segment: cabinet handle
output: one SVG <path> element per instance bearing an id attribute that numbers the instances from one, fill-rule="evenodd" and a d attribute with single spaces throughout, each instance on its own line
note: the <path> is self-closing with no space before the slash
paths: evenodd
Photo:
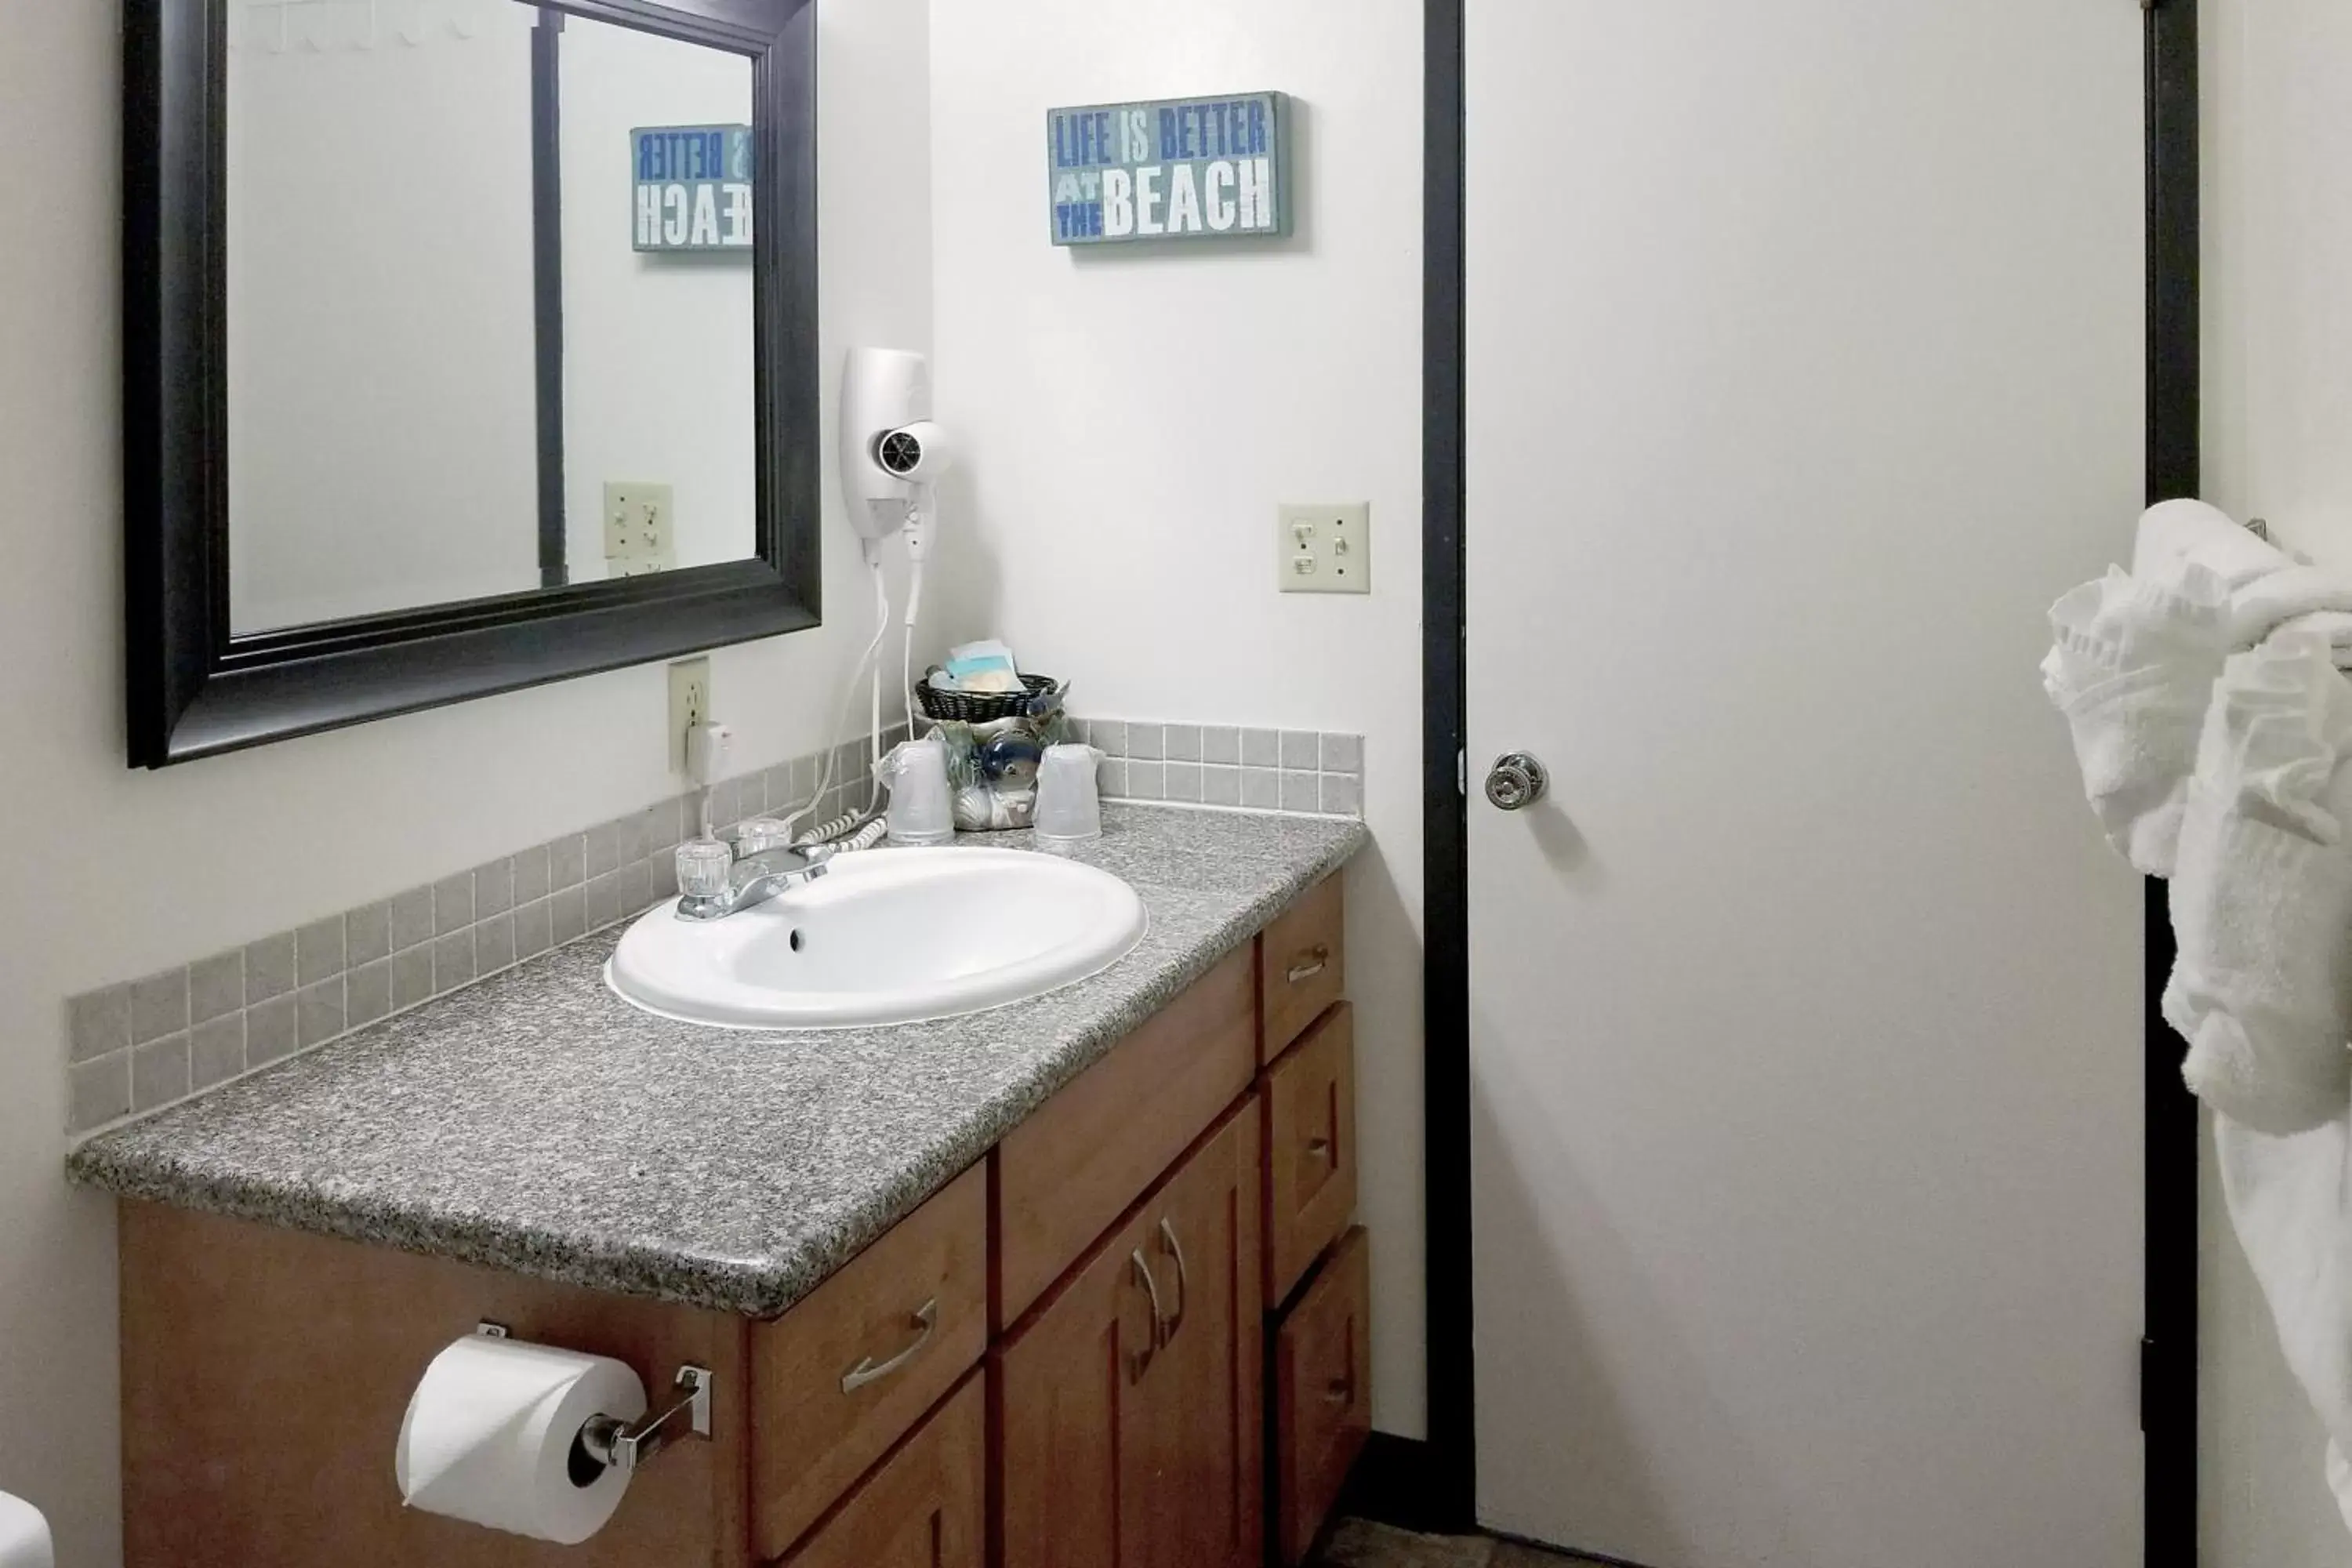
<path id="1" fill-rule="evenodd" d="M 1333 1160 L 1334 1144 L 1328 1138 L 1316 1137 L 1308 1140 L 1305 1146 L 1307 1154 L 1317 1159 L 1328 1161 Z"/>
<path id="2" fill-rule="evenodd" d="M 1323 972 L 1328 966 L 1330 957 L 1330 950 L 1328 944 L 1318 943 L 1294 957 L 1286 973 L 1287 984 L 1297 984 Z"/>
<path id="3" fill-rule="evenodd" d="M 1152 1318 L 1152 1333 L 1143 1350 L 1126 1352 L 1130 1384 L 1139 1382 L 1148 1369 L 1162 1340 L 1163 1311 L 1156 1282 L 1141 1248 L 1138 1247 L 1130 1255 L 1132 1275 L 1142 1286 L 1147 1295 Z"/>
<path id="4" fill-rule="evenodd" d="M 1162 1321 L 1158 1342 L 1163 1348 L 1171 1342 L 1182 1325 L 1189 1300 L 1189 1282 L 1186 1263 L 1178 1237 L 1170 1222 L 1164 1218 L 1160 1222 L 1159 1233 L 1165 1248 L 1175 1263 L 1177 1279 L 1177 1303 L 1174 1312 Z"/>
<path id="5" fill-rule="evenodd" d="M 1333 1380 L 1327 1387 L 1323 1396 L 1326 1403 L 1334 1406 L 1345 1407 L 1354 1402 L 1354 1386 L 1352 1378 Z"/>
<path id="6" fill-rule="evenodd" d="M 904 1350 L 878 1363 L 869 1356 L 864 1358 L 841 1378 L 841 1391 L 846 1394 L 883 1379 L 905 1366 L 924 1348 L 935 1331 L 937 1320 L 937 1299 L 927 1300 L 911 1316 L 911 1323 L 919 1331 L 913 1342 Z"/>

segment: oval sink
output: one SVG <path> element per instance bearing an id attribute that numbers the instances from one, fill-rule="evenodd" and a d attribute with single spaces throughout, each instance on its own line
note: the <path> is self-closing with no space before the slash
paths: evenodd
<path id="1" fill-rule="evenodd" d="M 1142 901 L 1127 883 L 1103 870 L 1046 854 L 983 848 L 906 848 L 855 852 L 830 861 L 824 876 L 735 914 L 706 922 L 678 920 L 674 900 L 656 907 L 629 927 L 606 967 L 606 981 L 621 997 L 653 1013 L 693 1023 L 738 1028 L 808 1029 L 906 1023 L 951 1016 L 1022 1001 L 1095 974 L 1134 949 L 1147 927 Z"/>

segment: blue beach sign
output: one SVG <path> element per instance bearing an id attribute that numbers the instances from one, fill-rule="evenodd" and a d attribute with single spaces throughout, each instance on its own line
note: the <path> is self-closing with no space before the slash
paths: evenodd
<path id="1" fill-rule="evenodd" d="M 750 250 L 752 246 L 751 126 L 722 124 L 633 129 L 631 132 L 633 183 L 632 221 L 633 247 L 639 252 Z"/>
<path id="2" fill-rule="evenodd" d="M 1047 113 L 1050 233 L 1055 245 L 1076 246 L 1167 238 L 1223 238 L 1288 233 L 1287 97 L 1273 91 L 1054 109 Z"/>

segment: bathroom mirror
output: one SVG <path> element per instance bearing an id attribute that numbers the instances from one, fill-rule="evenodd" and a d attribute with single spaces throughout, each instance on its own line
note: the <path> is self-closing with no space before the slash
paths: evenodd
<path id="1" fill-rule="evenodd" d="M 131 0 L 126 7 L 126 510 L 130 760 L 149 767 L 469 697 L 814 625 L 818 614 L 813 10 L 802 0 Z"/>

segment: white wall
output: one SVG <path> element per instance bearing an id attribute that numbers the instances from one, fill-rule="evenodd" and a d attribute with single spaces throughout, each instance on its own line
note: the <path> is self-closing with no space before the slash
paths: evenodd
<path id="1" fill-rule="evenodd" d="M 605 480 L 667 482 L 673 489 L 673 556 L 678 568 L 740 560 L 755 553 L 752 259 L 749 253 L 643 254 L 633 249 L 629 131 L 634 127 L 751 121 L 751 76 L 749 60 L 582 17 L 570 17 L 561 39 L 567 559 L 574 583 L 604 576 L 602 488 Z"/>
<path id="2" fill-rule="evenodd" d="M 2344 89 L 2352 78 L 2352 12 L 2336 0 L 2205 0 L 2200 11 L 2204 144 L 2204 491 L 2232 516 L 2267 518 L 2276 540 L 2328 565 L 2352 571 L 2352 110 Z M 2209 1137 L 2205 1140 L 2200 1210 L 2200 1539 L 2210 1568 L 2340 1568 L 2352 1563 L 2352 1539 L 2322 1479 L 2325 1434 L 2286 1369 L 2263 1299 L 2229 1229 Z"/>
<path id="3" fill-rule="evenodd" d="M 309 4 L 294 13 L 281 50 L 272 10 L 237 5 L 229 61 L 229 404 L 232 621 L 243 632 L 534 588 L 538 585 L 530 54 L 532 9 L 506 0 L 441 0 L 419 44 L 402 43 L 394 28 L 416 18 L 387 4 L 374 47 L 365 47 L 365 6 Z"/>
<path id="4" fill-rule="evenodd" d="M 1202 0 L 1179 6 L 1107 5 L 1087 0 L 933 0 L 931 140 L 938 411 L 969 459 L 947 491 L 939 557 L 966 618 L 1005 634 L 1029 667 L 1072 679 L 1081 713 L 1358 730 L 1367 736 L 1366 814 L 1376 841 L 1349 874 L 1349 991 L 1357 1002 L 1363 1217 L 1373 1236 L 1375 1423 L 1409 1436 L 1423 1432 L 1421 1194 L 1420 385 L 1422 6 L 1413 0 Z M 1047 107 L 1269 88 L 1296 95 L 1297 222 L 1293 238 L 1061 249 L 1047 243 L 1043 129 Z M 1282 500 L 1370 500 L 1375 592 L 1367 598 L 1277 595 L 1275 508 Z"/>
<path id="5" fill-rule="evenodd" d="M 0 51 L 0 141 L 43 153 L 0 164 L 0 210 L 41 217 L 0 247 L 0 461 L 22 518 L 0 585 L 0 707 L 11 731 L 0 752 L 0 1484 L 50 1513 L 67 1568 L 104 1568 L 119 1559 L 112 1205 L 64 1185 L 63 997 L 375 899 L 559 830 L 610 817 L 675 787 L 663 763 L 665 679 L 658 666 L 625 670 L 147 774 L 123 768 L 118 390 L 119 24 L 115 6 L 91 3 L 12 5 Z M 865 0 L 822 7 L 824 348 L 828 400 L 841 348 L 855 341 L 925 344 L 930 337 L 924 0 Z M 839 671 L 865 637 L 858 554 L 834 502 L 830 438 L 825 439 L 827 628 L 714 656 L 717 706 L 740 729 L 745 765 L 779 759 L 816 741 Z"/>

